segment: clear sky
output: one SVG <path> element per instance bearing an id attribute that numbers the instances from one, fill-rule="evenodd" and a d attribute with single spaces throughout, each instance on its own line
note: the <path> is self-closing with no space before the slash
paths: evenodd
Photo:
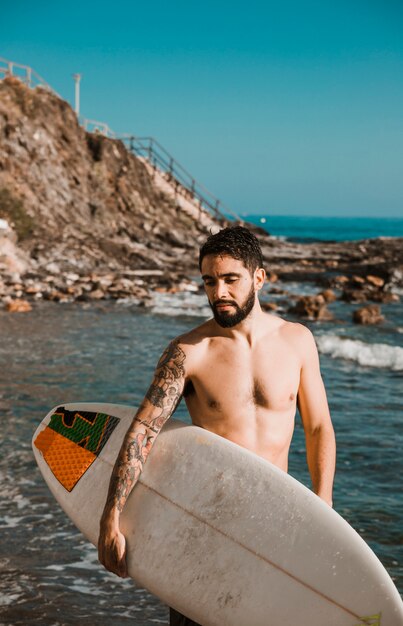
<path id="1" fill-rule="evenodd" d="M 74 93 L 73 72 L 82 73 L 81 112 L 86 117 L 106 122 L 116 132 L 154 136 L 200 181 L 237 213 L 313 215 L 403 216 L 403 0 L 205 0 L 198 2 L 179 0 L 52 1 L 1 0 L 0 15 L 0 56 L 31 66 L 66 99 L 73 103 Z"/>

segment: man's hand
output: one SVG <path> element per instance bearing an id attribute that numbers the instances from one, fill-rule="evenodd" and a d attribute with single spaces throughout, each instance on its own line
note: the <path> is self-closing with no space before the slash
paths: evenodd
<path id="1" fill-rule="evenodd" d="M 98 544 L 98 556 L 99 560 L 104 567 L 110 571 L 123 578 L 128 576 L 126 560 L 126 540 L 123 534 L 120 532 L 118 523 L 109 521 L 101 518 L 100 533 Z"/>

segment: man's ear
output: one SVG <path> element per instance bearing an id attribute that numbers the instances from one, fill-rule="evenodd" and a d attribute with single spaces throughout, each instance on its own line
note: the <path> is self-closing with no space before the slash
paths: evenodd
<path id="1" fill-rule="evenodd" d="M 266 273 L 264 269 L 262 268 L 258 268 L 255 270 L 254 277 L 254 286 L 256 290 L 261 290 L 265 282 L 266 278 Z"/>

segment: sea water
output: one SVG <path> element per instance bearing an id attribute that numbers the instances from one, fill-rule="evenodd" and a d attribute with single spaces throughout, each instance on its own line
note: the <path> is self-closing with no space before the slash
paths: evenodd
<path id="1" fill-rule="evenodd" d="M 296 242 L 306 243 L 318 241 L 348 241 L 379 237 L 403 237 L 403 217 L 380 217 L 326 216 L 292 215 L 252 215 L 246 214 L 241 217 L 246 221 L 258 225 L 274 236 Z"/>
<path id="2" fill-rule="evenodd" d="M 168 623 L 167 609 L 154 597 L 128 580 L 121 580 L 98 565 L 96 550 L 86 542 L 59 507 L 40 476 L 31 451 L 31 441 L 34 430 L 52 406 L 71 401 L 96 401 L 138 405 L 148 387 L 156 361 L 169 340 L 206 319 L 210 314 L 203 293 L 156 294 L 153 307 L 147 311 L 127 303 L 67 304 L 44 303 L 36 305 L 31 313 L 12 315 L 0 310 L 0 403 L 1 423 L 0 490 L 0 624 L 16 626 L 31 624 L 50 626 L 71 624 L 109 626 L 124 625 L 149 626 Z M 346 518 L 370 545 L 389 572 L 399 589 L 403 591 L 403 505 L 401 492 L 403 428 L 402 423 L 401 388 L 403 368 L 403 304 L 382 305 L 385 323 L 371 328 L 353 325 L 350 318 L 354 305 L 337 301 L 329 306 L 338 322 L 306 323 L 314 333 L 320 353 L 321 367 L 337 437 L 338 451 L 334 498 L 335 509 Z M 290 473 L 309 487 L 310 482 L 306 464 L 303 431 L 298 413 L 290 455 Z M 262 298 L 279 302 L 278 314 L 292 320 L 277 294 L 271 294 L 269 284 Z M 313 293 L 315 289 L 311 284 L 283 284 L 294 293 Z M 186 408 L 180 404 L 176 416 L 188 422 Z"/>

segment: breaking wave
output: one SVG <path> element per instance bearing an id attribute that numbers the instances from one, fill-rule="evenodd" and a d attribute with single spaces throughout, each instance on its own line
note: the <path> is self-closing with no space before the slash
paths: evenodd
<path id="1" fill-rule="evenodd" d="M 354 361 L 363 366 L 386 368 L 396 371 L 403 370 L 403 348 L 380 343 L 369 344 L 362 341 L 338 336 L 333 334 L 317 336 L 316 340 L 319 352 L 335 358 L 340 358 Z"/>
<path id="2" fill-rule="evenodd" d="M 157 292 L 153 294 L 153 301 L 151 313 L 170 316 L 177 316 L 182 315 L 194 317 L 207 318 L 212 316 L 212 312 L 207 303 L 205 295 L 189 292 L 185 292 L 172 294 L 168 293 L 159 293 Z"/>

